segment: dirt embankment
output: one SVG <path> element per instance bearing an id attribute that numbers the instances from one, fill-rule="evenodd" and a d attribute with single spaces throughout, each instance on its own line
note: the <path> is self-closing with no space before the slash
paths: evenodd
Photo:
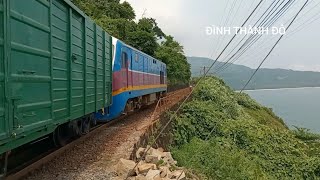
<path id="1" fill-rule="evenodd" d="M 157 124 L 155 120 L 163 111 L 157 110 L 154 114 L 155 104 L 154 106 L 136 113 L 115 123 L 110 127 L 103 130 L 94 138 L 90 138 L 82 144 L 75 147 L 41 168 L 26 178 L 32 180 L 37 179 L 41 180 L 46 179 L 64 179 L 68 180 L 72 179 L 83 180 L 113 179 L 118 178 L 115 169 L 115 167 L 121 158 L 126 159 L 132 159 L 134 154 L 136 153 L 137 147 L 141 147 L 148 143 L 150 135 L 152 135 L 157 128 Z M 171 97 L 162 110 L 169 109 L 173 107 L 185 97 L 186 93 L 182 91 L 182 95 L 177 94 Z"/>

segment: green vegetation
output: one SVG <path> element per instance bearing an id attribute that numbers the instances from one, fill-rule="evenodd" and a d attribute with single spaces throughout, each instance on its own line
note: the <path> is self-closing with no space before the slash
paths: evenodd
<path id="1" fill-rule="evenodd" d="M 136 15 L 131 5 L 127 2 L 120 3 L 120 0 L 72 0 L 75 4 L 105 30 L 111 35 L 132 46 L 166 63 L 168 71 L 169 85 L 184 84 L 188 83 L 191 76 L 190 67 L 184 54 L 182 46 L 171 36 L 164 33 L 158 25 L 155 19 L 151 18 L 143 18 L 135 22 Z"/>
<path id="2" fill-rule="evenodd" d="M 173 124 L 173 131 L 174 146 L 172 149 L 173 155 L 180 165 L 188 168 L 210 179 L 320 179 L 320 149 L 319 136 L 300 129 L 292 131 L 288 129 L 282 120 L 273 113 L 270 109 L 263 107 L 246 95 L 237 93 L 226 86 L 222 80 L 212 77 L 207 77 L 194 92 L 192 100 L 185 105 Z"/>
<path id="3" fill-rule="evenodd" d="M 249 84 L 246 89 L 269 89 L 286 88 L 309 87 L 320 87 L 320 72 L 301 71 L 297 71 L 281 69 L 269 69 L 261 68 L 256 75 Z M 242 65 L 232 64 L 226 69 L 217 75 L 224 80 L 226 84 L 233 88 L 237 90 L 242 89 L 246 82 L 255 70 Z M 213 60 L 207 58 L 193 57 L 188 57 L 188 61 L 191 66 L 192 77 L 200 76 L 200 70 L 202 70 L 204 66 L 208 67 L 212 64 Z M 217 73 L 216 69 L 222 66 L 223 62 L 217 62 L 215 66 L 209 73 Z"/>
<path id="4" fill-rule="evenodd" d="M 189 168 L 194 172 L 209 179 L 320 179 L 320 150 L 319 135 L 313 134 L 304 129 L 289 130 L 281 119 L 274 114 L 270 109 L 261 106 L 245 94 L 239 94 L 233 91 L 220 79 L 209 77 L 195 90 L 192 100 L 186 104 L 172 125 L 172 132 L 174 143 L 172 150 L 173 154 L 180 165 Z M 75 4 L 111 35 L 140 50 L 163 61 L 167 64 L 169 83 L 174 84 L 188 83 L 191 75 L 190 67 L 184 54 L 182 46 L 171 36 L 164 33 L 158 25 L 155 19 L 145 18 L 135 21 L 135 12 L 128 2 L 121 3 L 117 0 L 72 0 Z M 319 85 L 319 73 L 307 72 L 308 82 L 303 76 L 306 72 L 295 73 L 294 71 L 278 70 L 261 70 L 248 88 L 267 88 L 290 87 L 308 86 L 308 84 Z M 247 67 L 234 65 L 228 71 L 221 75 L 232 88 L 239 89 L 253 70 Z M 188 59 L 193 69 L 193 74 L 199 74 L 200 66 L 208 66 L 205 63 Z M 259 75 L 268 78 L 262 80 Z M 284 85 L 284 81 L 290 83 Z M 287 79 L 294 79 L 293 82 Z M 266 77 L 263 73 L 268 73 Z"/>
<path id="5" fill-rule="evenodd" d="M 293 130 L 294 135 L 298 138 L 305 141 L 309 141 L 320 140 L 320 136 L 319 134 L 311 133 L 309 129 L 296 127 L 295 126 L 296 130 Z"/>

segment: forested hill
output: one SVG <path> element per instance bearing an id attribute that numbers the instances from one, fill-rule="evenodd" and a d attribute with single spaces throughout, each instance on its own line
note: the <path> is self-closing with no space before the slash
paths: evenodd
<path id="1" fill-rule="evenodd" d="M 246 89 L 264 89 L 285 88 L 308 87 L 320 87 L 320 72 L 301 71 L 297 71 L 282 69 L 269 69 L 261 68 Z M 242 65 L 230 64 L 230 66 L 224 71 L 218 74 L 228 85 L 235 89 L 241 89 L 252 74 L 255 70 L 248 67 Z M 192 76 L 199 76 L 200 73 L 204 74 L 202 70 L 204 66 L 209 66 L 212 64 L 213 60 L 207 58 L 195 57 L 188 57 L 188 61 L 191 66 Z M 214 67 L 220 67 L 222 63 L 218 61 Z M 214 73 L 216 69 L 214 69 L 209 72 Z"/>

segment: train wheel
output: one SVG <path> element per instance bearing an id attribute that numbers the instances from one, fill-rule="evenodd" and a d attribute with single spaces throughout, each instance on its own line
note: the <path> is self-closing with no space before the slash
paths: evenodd
<path id="1" fill-rule="evenodd" d="M 92 116 L 91 114 L 88 118 L 90 119 L 91 126 L 89 127 L 93 127 L 97 125 L 97 121 L 94 117 L 93 113 Z"/>
<path id="2" fill-rule="evenodd" d="M 82 135 L 88 134 L 90 131 L 91 126 L 90 128 L 91 120 L 90 116 L 86 116 L 88 117 L 84 117 L 82 120 Z"/>
<path id="3" fill-rule="evenodd" d="M 57 127 L 55 131 L 53 133 L 53 140 L 54 144 L 56 147 L 60 147 L 65 146 L 68 142 L 68 141 L 70 138 L 69 132 L 67 127 L 65 126 L 67 125 L 62 125 L 58 127 Z"/>
<path id="4" fill-rule="evenodd" d="M 9 152 L 7 152 L 3 153 L 0 157 L 0 180 L 5 179 L 7 173 L 8 161 Z"/>

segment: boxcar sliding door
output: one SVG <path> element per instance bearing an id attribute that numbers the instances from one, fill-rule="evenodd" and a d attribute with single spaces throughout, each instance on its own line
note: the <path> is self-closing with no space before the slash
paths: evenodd
<path id="1" fill-rule="evenodd" d="M 51 68 L 50 26 L 49 3 L 46 1 L 42 2 L 36 1 L 31 1 L 11 0 L 5 2 L 9 3 L 6 8 L 10 10 L 9 15 L 11 16 L 7 17 L 7 36 L 9 39 L 10 44 L 7 52 L 9 56 L 8 67 L 8 80 L 10 83 L 8 84 L 9 94 L 10 113 L 13 129 L 15 130 L 15 134 L 28 131 L 47 124 L 51 123 L 52 119 L 52 113 L 51 90 Z"/>

